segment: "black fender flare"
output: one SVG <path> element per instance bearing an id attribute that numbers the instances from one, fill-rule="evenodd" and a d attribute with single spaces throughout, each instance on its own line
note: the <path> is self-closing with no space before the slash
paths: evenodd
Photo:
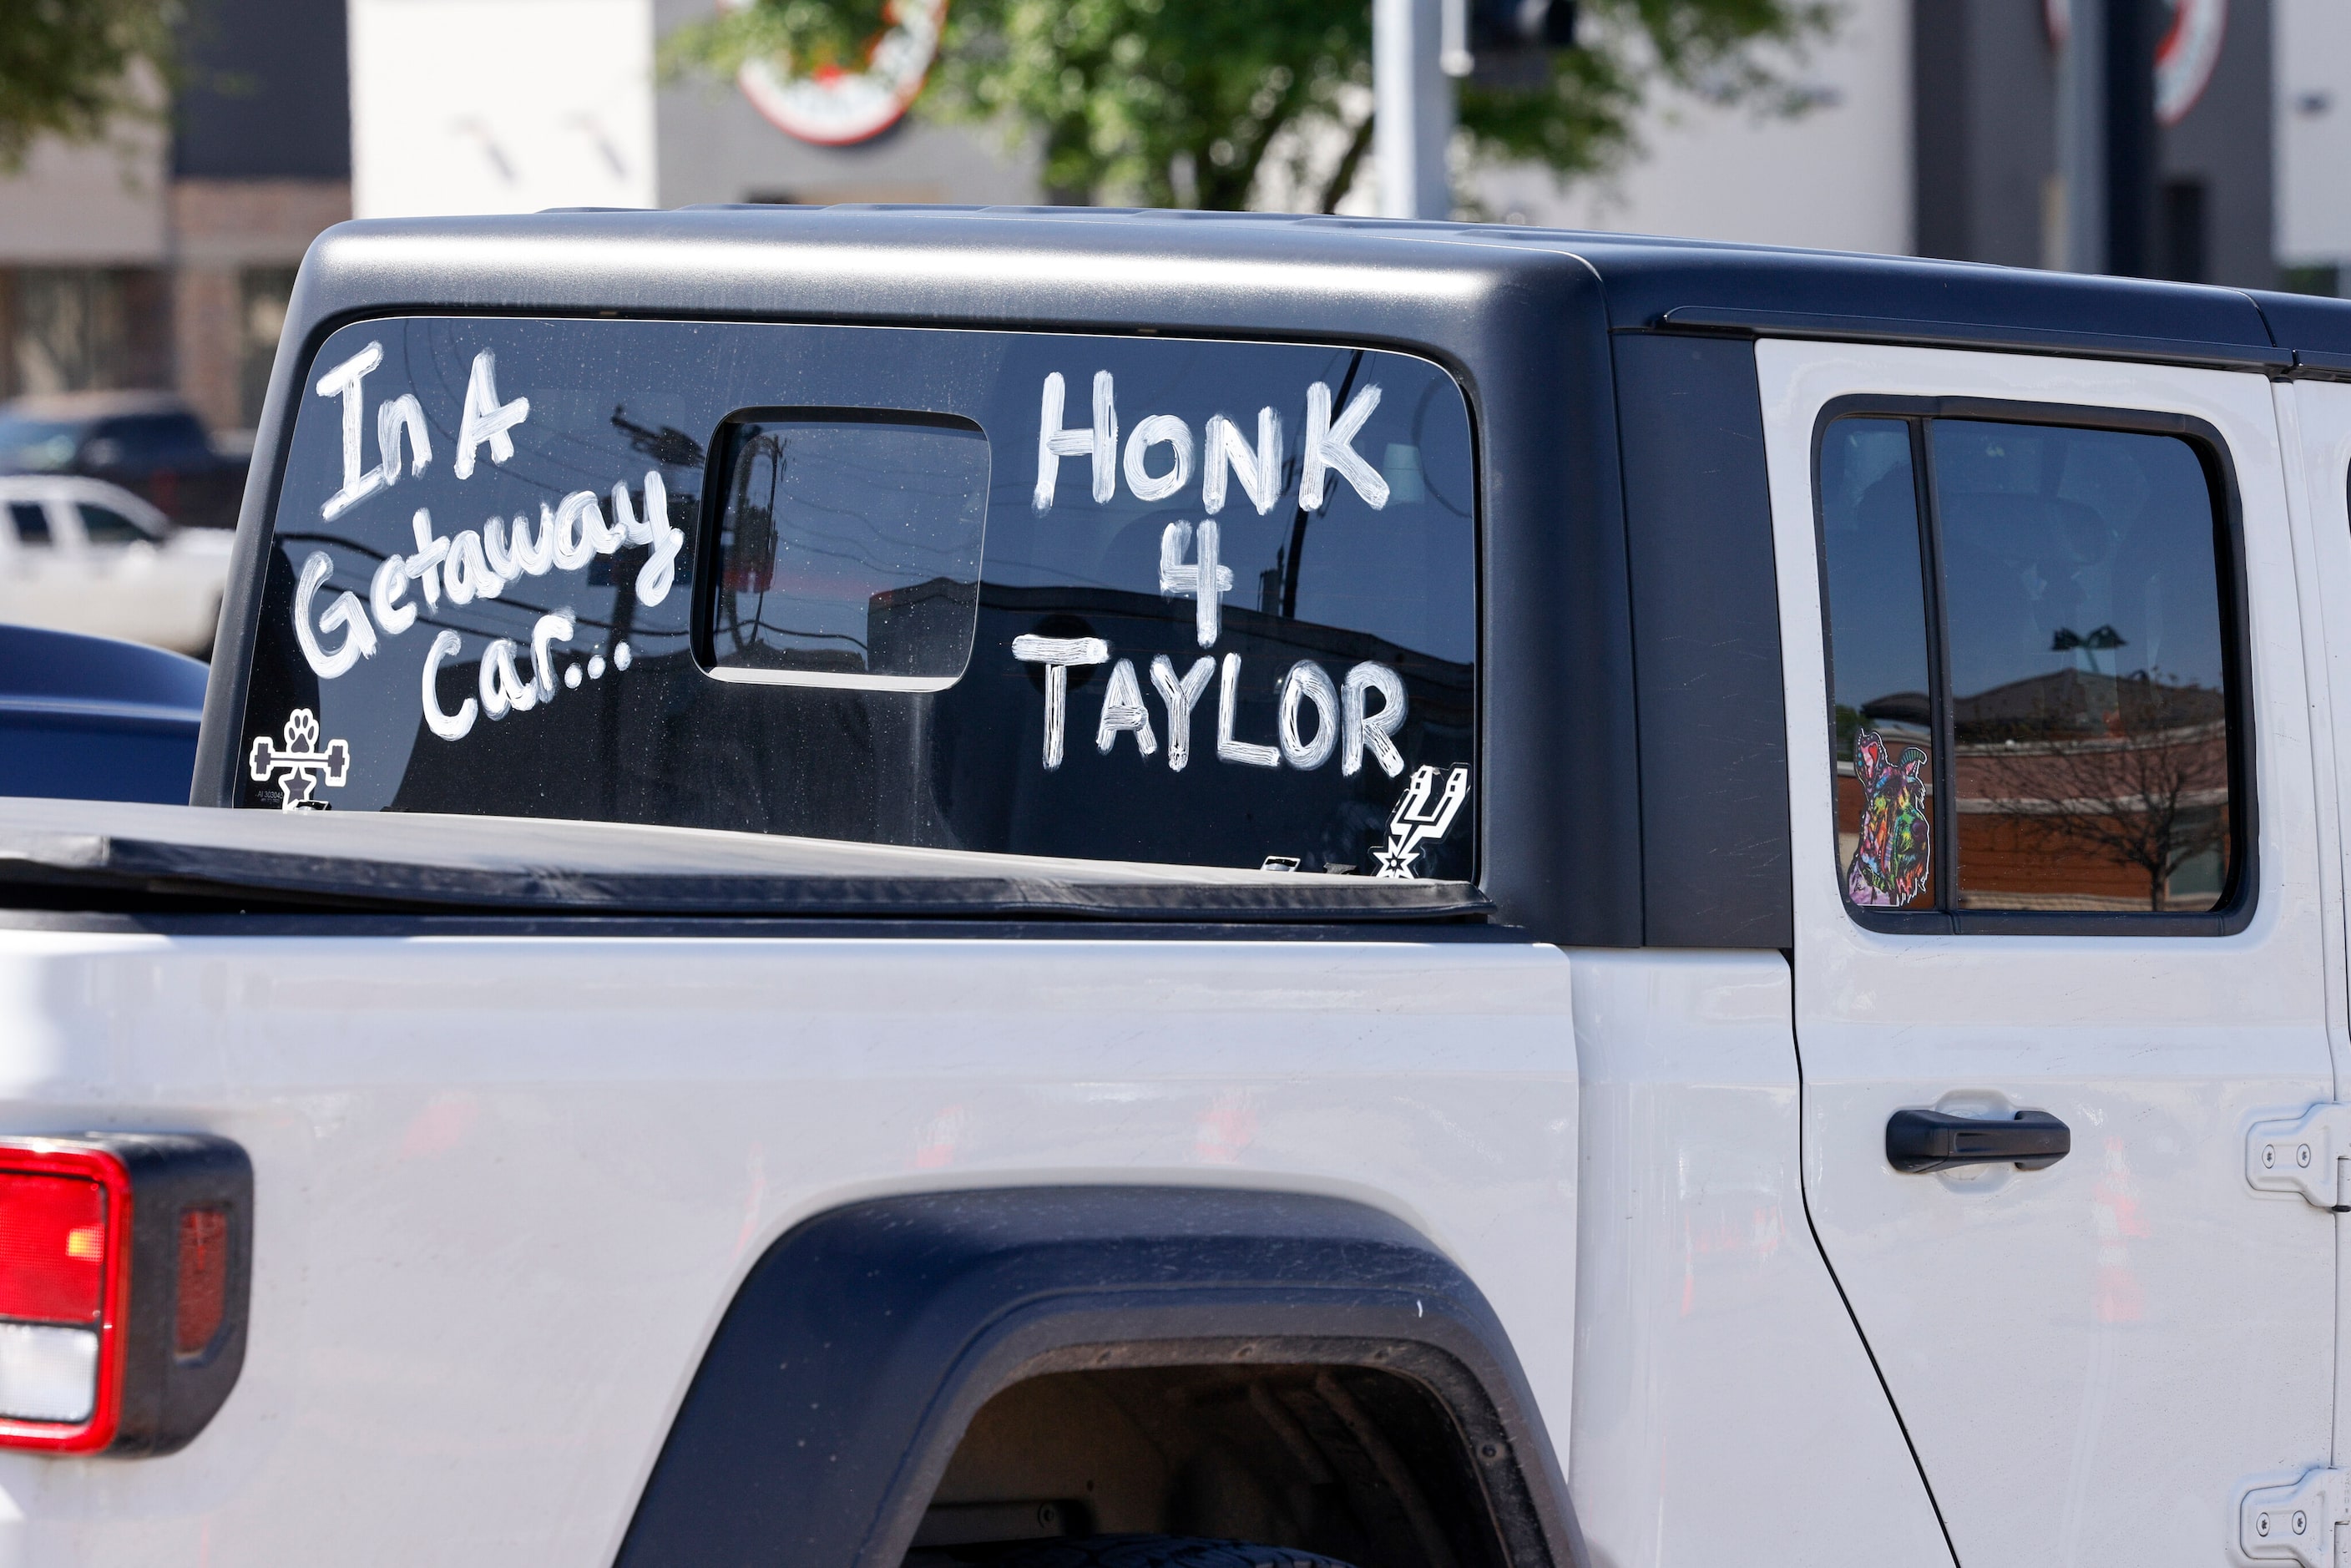
<path id="1" fill-rule="evenodd" d="M 1375 1366 L 1417 1381 L 1445 1406 L 1468 1443 L 1499 1538 L 1516 1568 L 1579 1568 L 1586 1561 L 1561 1470 L 1506 1334 L 1475 1283 L 1410 1225 L 1363 1204 L 1327 1197 L 1216 1188 L 1074 1186 L 956 1191 L 875 1199 L 818 1214 L 778 1239 L 751 1269 L 715 1333 L 650 1476 L 617 1558 L 623 1568 L 768 1563 L 895 1568 L 970 1417 L 998 1390 L 1038 1371 L 1096 1364 L 1146 1365 L 1252 1359 Z"/>

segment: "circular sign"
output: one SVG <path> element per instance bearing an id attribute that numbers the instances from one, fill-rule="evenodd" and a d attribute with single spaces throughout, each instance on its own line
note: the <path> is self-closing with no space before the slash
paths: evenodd
<path id="1" fill-rule="evenodd" d="M 869 140 L 895 124 L 920 92 L 937 47 L 948 0 L 893 0 L 884 9 L 885 28 L 866 48 L 861 70 L 828 67 L 805 76 L 789 75 L 774 60 L 747 61 L 737 75 L 738 88 L 765 118 L 791 137 L 817 145 L 843 146 Z M 747 6 L 752 0 L 728 0 L 733 8 Z"/>
<path id="2" fill-rule="evenodd" d="M 2156 66 L 2156 111 L 2158 121 L 2165 126 L 2177 125 L 2200 99 L 2210 82 L 2220 53 L 2225 29 L 2227 0 L 2176 0 L 2170 26 L 2158 47 Z"/>
<path id="3" fill-rule="evenodd" d="M 2225 30 L 2227 0 L 2168 0 L 2171 18 L 2158 48 L 2156 63 L 2156 112 L 2158 122 L 2166 126 L 2177 125 L 2198 102 L 2210 83 L 2221 49 Z M 2070 37 L 2071 6 L 2077 0 L 2044 0 L 2044 21 L 2053 44 L 2063 49 Z"/>

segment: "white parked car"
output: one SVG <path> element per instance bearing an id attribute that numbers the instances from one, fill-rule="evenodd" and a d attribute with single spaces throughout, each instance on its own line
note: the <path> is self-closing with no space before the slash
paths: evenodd
<path id="1" fill-rule="evenodd" d="M 157 508 L 120 487 L 99 480 L 67 476 L 0 476 L 0 502 L 8 526 L 0 528 L 0 621 L 139 641 L 200 656 L 208 653 L 214 640 L 233 535 L 223 530 L 179 529 Z"/>

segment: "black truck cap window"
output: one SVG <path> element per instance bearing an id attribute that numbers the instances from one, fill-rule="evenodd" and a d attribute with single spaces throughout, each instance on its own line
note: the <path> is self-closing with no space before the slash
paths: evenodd
<path id="1" fill-rule="evenodd" d="M 322 342 L 307 371 L 277 497 L 241 753 L 240 805 L 487 813 L 661 823 L 988 851 L 1418 877 L 1473 874 L 1478 554 L 1470 420 L 1460 388 L 1427 361 L 1371 349 L 1133 337 L 733 323 L 414 317 L 348 324 Z"/>

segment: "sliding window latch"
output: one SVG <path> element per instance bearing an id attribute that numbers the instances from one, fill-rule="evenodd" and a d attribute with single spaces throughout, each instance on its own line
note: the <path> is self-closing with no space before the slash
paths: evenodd
<path id="1" fill-rule="evenodd" d="M 2240 1506 L 2240 1548 L 2245 1557 L 2257 1562 L 2294 1562 L 2305 1568 L 2335 1568 L 2335 1539 L 2337 1527 L 2348 1521 L 2346 1471 L 2321 1468 L 2308 1471 L 2300 1480 L 2285 1485 L 2252 1489 L 2242 1494 Z"/>
<path id="2" fill-rule="evenodd" d="M 2314 1106 L 2297 1119 L 2258 1122 L 2249 1131 L 2246 1170 L 2248 1183 L 2257 1190 L 2297 1193 L 2315 1207 L 2336 1213 L 2351 1212 L 2340 1162 L 2351 1158 L 2351 1104 L 2327 1103 Z"/>

